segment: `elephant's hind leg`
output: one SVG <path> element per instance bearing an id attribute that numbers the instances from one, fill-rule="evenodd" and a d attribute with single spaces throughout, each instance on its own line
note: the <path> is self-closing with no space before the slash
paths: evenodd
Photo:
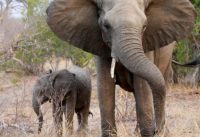
<path id="1" fill-rule="evenodd" d="M 80 133 L 85 135 L 86 132 L 87 134 L 88 128 L 88 120 L 89 112 L 89 108 L 85 108 L 82 110 L 81 111 L 78 116 L 78 114 L 77 114 L 79 123 L 78 132 L 80 132 Z"/>
<path id="2" fill-rule="evenodd" d="M 115 107 L 115 86 L 114 81 L 111 77 L 110 71 L 111 65 L 111 58 L 103 58 L 97 57 L 97 73 L 98 95 L 100 110 L 101 117 L 101 121 L 102 137 L 113 137 L 117 134 L 115 122 L 115 115 L 114 111 Z"/>
<path id="3" fill-rule="evenodd" d="M 63 112 L 60 105 L 58 107 L 55 103 L 54 101 L 53 103 L 53 116 L 55 127 L 55 129 L 57 137 L 62 137 L 63 129 L 62 125 L 63 117 Z"/>

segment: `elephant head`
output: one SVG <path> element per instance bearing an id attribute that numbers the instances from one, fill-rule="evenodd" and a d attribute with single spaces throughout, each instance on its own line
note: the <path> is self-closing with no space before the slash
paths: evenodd
<path id="1" fill-rule="evenodd" d="M 71 91 L 76 89 L 74 89 L 72 88 L 74 83 L 75 78 L 75 74 L 72 73 L 66 70 L 63 70 L 59 71 L 55 71 L 57 72 L 48 71 L 50 72 L 40 77 L 37 81 L 33 88 L 32 105 L 34 111 L 37 115 L 39 123 L 38 129 L 38 133 L 40 133 L 42 128 L 43 122 L 43 116 L 40 105 L 41 106 L 44 103 L 48 101 L 53 101 L 54 104 L 58 106 L 58 105 L 62 104 L 63 100 L 67 98 Z"/>
<path id="2" fill-rule="evenodd" d="M 164 79 L 160 72 L 154 64 L 146 58 L 144 53 L 159 48 L 179 39 L 186 37 L 190 32 L 194 25 L 196 14 L 193 5 L 187 0 L 54 0 L 47 9 L 47 22 L 51 29 L 62 39 L 88 52 L 104 57 L 110 57 L 114 58 L 124 66 L 131 72 L 139 76 L 148 81 L 152 89 L 161 91 L 164 90 Z"/>
<path id="3" fill-rule="evenodd" d="M 75 74 L 68 71 L 68 70 L 65 69 L 54 73 L 53 72 L 49 79 L 50 83 L 51 88 L 52 86 L 52 91 L 50 99 L 51 98 L 56 104 L 57 102 L 57 105 L 61 104 L 64 99 L 73 91 L 77 89 L 74 89 L 75 79 L 76 75 Z"/>

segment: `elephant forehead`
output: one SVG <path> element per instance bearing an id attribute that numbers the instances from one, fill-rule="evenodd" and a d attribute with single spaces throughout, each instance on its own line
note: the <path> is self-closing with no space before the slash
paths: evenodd
<path id="1" fill-rule="evenodd" d="M 134 24 L 139 26 L 139 27 L 143 25 L 146 21 L 147 20 L 146 16 L 144 12 L 144 7 L 145 7 L 143 3 L 139 3 L 136 1 L 128 1 L 130 0 L 124 1 L 118 0 L 114 2 L 105 2 L 102 7 L 102 11 L 100 20 L 104 20 L 101 22 L 107 21 L 105 22 L 109 22 L 109 23 L 113 28 L 117 28 L 123 25 L 130 23 L 131 25 Z"/>
<path id="2" fill-rule="evenodd" d="M 104 11 L 107 11 L 111 9 L 114 5 L 116 1 L 110 0 L 104 0 L 100 1 L 100 4 L 98 5 L 102 6 L 100 7 L 104 9 Z"/>
<path id="3" fill-rule="evenodd" d="M 106 12 L 114 9 L 117 11 L 133 10 L 138 9 L 136 8 L 144 9 L 144 4 L 142 0 L 125 0 L 127 1 L 121 0 L 102 0 L 100 4 L 98 5 L 102 6 L 100 8 Z"/>

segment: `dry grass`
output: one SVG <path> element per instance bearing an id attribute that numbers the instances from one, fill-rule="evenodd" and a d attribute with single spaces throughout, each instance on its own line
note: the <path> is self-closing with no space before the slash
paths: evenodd
<path id="1" fill-rule="evenodd" d="M 36 116 L 31 107 L 31 89 L 37 77 L 22 77 L 19 81 L 15 80 L 17 76 L 5 74 L 1 74 L 0 85 L 0 136 L 5 137 L 48 137 L 54 134 L 53 128 L 51 104 L 47 103 L 42 108 L 44 115 L 44 124 L 41 135 L 37 135 L 37 120 Z M 166 107 L 167 113 L 167 127 L 170 132 L 169 137 L 200 137 L 200 96 L 198 88 L 188 87 L 181 85 L 171 86 L 170 87 L 167 97 L 167 103 Z M 133 136 L 134 130 L 136 125 L 135 106 L 135 102 L 132 94 L 127 92 L 122 91 L 120 88 L 117 88 L 116 95 L 116 119 L 119 137 L 128 137 Z M 95 116 L 89 118 L 89 130 L 88 137 L 96 137 L 100 136 L 100 117 L 96 89 L 96 84 L 94 79 L 93 82 L 93 88 L 91 104 L 91 110 Z M 74 125 L 76 131 L 77 128 L 77 122 L 75 116 L 74 121 Z M 74 137 L 79 135 L 74 134 Z"/>

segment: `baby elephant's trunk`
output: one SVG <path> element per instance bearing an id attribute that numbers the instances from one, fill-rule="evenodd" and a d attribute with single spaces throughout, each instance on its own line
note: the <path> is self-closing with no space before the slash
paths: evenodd
<path id="1" fill-rule="evenodd" d="M 32 106 L 34 110 L 34 111 L 37 115 L 39 123 L 38 124 L 38 133 L 40 133 L 42 128 L 43 122 L 43 116 L 40 106 L 40 104 L 35 96 L 33 96 L 32 99 Z"/>

